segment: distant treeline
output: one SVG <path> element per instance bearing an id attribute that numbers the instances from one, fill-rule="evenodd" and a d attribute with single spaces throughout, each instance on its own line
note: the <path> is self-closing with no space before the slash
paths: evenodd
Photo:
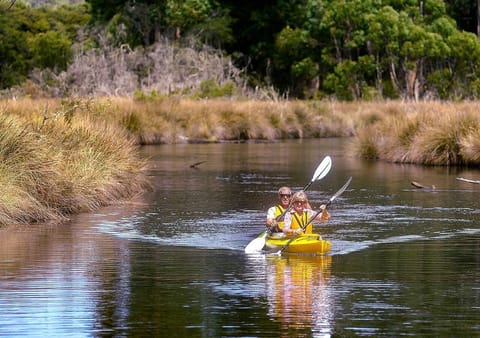
<path id="1" fill-rule="evenodd" d="M 0 1 L 0 88 L 9 93 L 43 94 L 57 96 L 131 95 L 140 92 L 163 95 L 178 94 L 217 96 L 228 96 L 258 93 L 258 88 L 271 88 L 285 97 L 350 100 L 364 100 L 389 98 L 459 100 L 480 97 L 480 42 L 477 36 L 477 3 L 470 1 L 414 0 L 288 0 L 266 1 L 200 0 L 171 0 L 151 1 L 89 0 L 76 5 L 51 5 L 62 1 L 45 1 L 49 6 L 38 7 L 39 1 Z"/>

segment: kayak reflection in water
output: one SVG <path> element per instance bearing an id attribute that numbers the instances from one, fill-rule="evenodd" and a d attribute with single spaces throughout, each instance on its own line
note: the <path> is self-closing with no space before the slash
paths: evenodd
<path id="1" fill-rule="evenodd" d="M 326 205 L 321 205 L 320 208 L 323 212 L 318 213 L 311 209 L 306 193 L 303 191 L 299 191 L 293 195 L 292 200 L 293 210 L 286 213 L 283 228 L 283 233 L 290 236 L 303 233 L 310 234 L 312 233 L 312 225 L 311 221 L 316 220 L 325 222 L 329 219 L 330 215 L 326 209 Z"/>
<path id="2" fill-rule="evenodd" d="M 333 309 L 333 300 L 331 296 L 329 281 L 330 274 L 331 256 L 267 256 L 267 281 L 268 285 L 267 294 L 269 309 L 268 315 L 274 318 L 280 325 L 285 336 L 295 336 L 295 332 L 304 334 L 306 332 L 320 333 L 327 336 L 332 333 L 332 324 L 334 316 Z"/>

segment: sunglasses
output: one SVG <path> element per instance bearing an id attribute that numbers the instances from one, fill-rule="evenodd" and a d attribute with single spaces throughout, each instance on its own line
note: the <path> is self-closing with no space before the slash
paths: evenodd
<path id="1" fill-rule="evenodd" d="M 290 198 L 291 196 L 291 194 L 279 194 L 280 196 L 280 198 Z"/>
<path id="2" fill-rule="evenodd" d="M 294 204 L 299 205 L 303 205 L 307 202 L 305 201 L 295 201 Z"/>

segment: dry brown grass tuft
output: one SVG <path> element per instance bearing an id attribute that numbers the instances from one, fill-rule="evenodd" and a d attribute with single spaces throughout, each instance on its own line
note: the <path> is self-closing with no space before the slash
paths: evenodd
<path id="1" fill-rule="evenodd" d="M 400 109 L 390 116 L 380 119 L 373 123 L 371 127 L 358 131 L 358 140 L 364 143 L 353 150 L 362 157 L 366 153 L 371 153 L 374 148 L 378 158 L 393 162 L 414 163 L 432 165 L 467 165 L 480 163 L 479 146 L 479 136 L 480 116 L 478 112 L 478 103 L 468 102 L 455 104 L 438 102 L 423 102 L 421 103 L 405 103 L 403 107 L 397 102 Z M 368 143 L 364 141 L 368 138 Z"/>
<path id="2" fill-rule="evenodd" d="M 64 107 L 58 102 L 44 102 L 39 106 L 37 101 L 33 106 L 29 100 L 21 102 L 7 102 L 4 106 L 0 120 L 0 225 L 64 219 L 70 213 L 93 210 L 99 207 L 130 196 L 142 191 L 146 185 L 144 170 L 145 163 L 137 158 L 136 147 L 124 130 L 115 125 L 108 124 L 97 117 L 86 114 L 82 105 L 75 107 Z"/>
<path id="3" fill-rule="evenodd" d="M 465 162 L 475 164 L 480 164 L 480 129 L 476 128 L 478 129 L 473 129 L 470 133 L 459 140 L 460 150 L 460 154 L 465 161 Z"/>
<path id="4" fill-rule="evenodd" d="M 115 111 L 115 117 L 110 113 L 111 118 L 119 120 L 119 116 L 123 116 L 122 121 L 136 122 L 130 125 L 124 125 L 138 141 L 144 144 L 151 143 L 167 143 L 196 142 L 200 141 L 213 142 L 243 140 L 273 140 L 291 138 L 332 137 L 343 136 L 352 136 L 354 132 L 354 123 L 351 118 L 343 114 L 337 114 L 331 111 L 328 103 L 321 103 L 311 104 L 300 101 L 264 101 L 248 100 L 238 101 L 223 99 L 194 100 L 188 99 L 171 98 L 154 101 L 134 101 L 116 98 L 111 100 L 111 111 Z"/>

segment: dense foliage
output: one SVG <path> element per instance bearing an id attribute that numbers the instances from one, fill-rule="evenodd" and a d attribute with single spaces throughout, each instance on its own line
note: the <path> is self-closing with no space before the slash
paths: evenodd
<path id="1" fill-rule="evenodd" d="M 56 71 L 61 71 L 66 69 L 73 56 L 73 51 L 72 47 L 79 29 L 89 21 L 88 7 L 84 5 L 72 6 L 32 8 L 24 5 L 20 2 L 15 2 L 11 7 L 8 3 L 0 1 L 0 89 L 11 87 L 24 81 L 35 67 L 42 68 L 50 68 Z"/>
<path id="2" fill-rule="evenodd" d="M 0 88 L 7 88 L 22 82 L 35 67 L 42 69 L 48 68 L 57 73 L 67 68 L 72 59 L 72 47 L 77 29 L 89 23 L 91 27 L 105 27 L 111 45 L 118 48 L 145 49 L 166 38 L 179 43 L 193 36 L 199 45 L 206 44 L 221 50 L 232 58 L 236 65 L 246 70 L 252 86 L 272 86 L 280 92 L 291 97 L 310 98 L 334 97 L 343 100 L 383 98 L 418 98 L 464 99 L 478 98 L 480 94 L 480 42 L 474 33 L 476 28 L 475 5 L 471 1 L 415 0 L 268 0 L 252 1 L 214 0 L 149 0 L 140 2 L 131 0 L 86 0 L 88 6 L 28 8 L 17 3 L 10 9 L 0 5 Z M 137 77 L 146 69 L 139 67 Z"/>

